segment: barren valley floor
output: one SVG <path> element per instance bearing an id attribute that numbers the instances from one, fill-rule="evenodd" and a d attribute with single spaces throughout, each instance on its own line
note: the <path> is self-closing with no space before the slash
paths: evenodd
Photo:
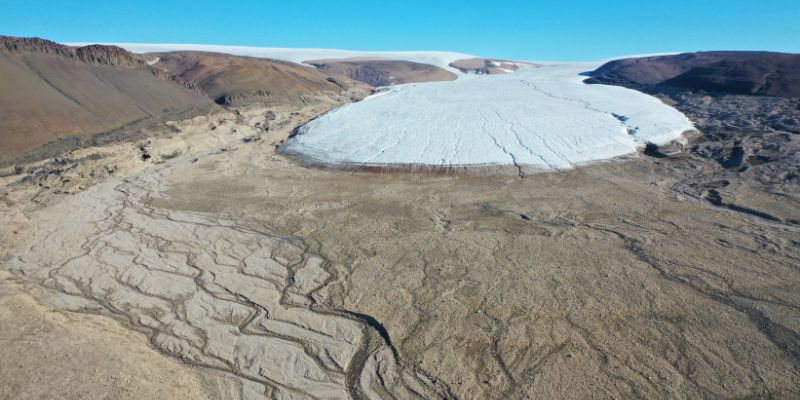
<path id="1" fill-rule="evenodd" d="M 767 182 L 681 149 L 664 158 L 648 156 L 523 177 L 356 173 L 304 168 L 274 151 L 293 128 L 331 106 L 268 114 L 262 109 L 226 112 L 179 123 L 144 147 L 132 143 L 86 149 L 4 175 L 2 213 L 3 268 L 13 277 L 15 290 L 0 290 L 0 302 L 16 302 L 59 317 L 56 323 L 83 327 L 109 344 L 128 334 L 130 353 L 143 353 L 137 365 L 185 365 L 142 389 L 140 371 L 119 367 L 131 390 L 161 390 L 166 398 L 450 398 L 475 399 L 574 398 L 795 398 L 800 396 L 800 220 L 797 187 L 792 180 Z M 41 381 L 54 382 L 48 375 L 70 371 L 75 359 L 123 364 L 128 356 L 118 349 L 101 356 L 90 351 L 94 344 L 79 345 L 70 357 L 48 357 L 47 346 L 9 347 L 18 336 L 0 335 L 3 378 L 2 398 L 32 398 L 24 385 L 8 385 L 35 371 Z M 73 388 L 91 386 L 98 397 L 116 394 L 90 375 L 75 372 L 73 387 L 40 386 L 44 397 L 83 398 L 87 393 Z M 1 326 L 21 323 L 29 314 L 3 313 Z M 20 291 L 33 295 L 42 305 L 18 298 Z M 147 350 L 132 330 L 147 334 Z M 94 325 L 79 321 L 100 318 Z M 275 129 L 262 131 L 266 121 Z"/>

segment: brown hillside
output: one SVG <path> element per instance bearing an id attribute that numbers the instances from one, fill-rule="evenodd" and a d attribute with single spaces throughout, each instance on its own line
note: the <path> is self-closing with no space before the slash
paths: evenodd
<path id="1" fill-rule="evenodd" d="M 152 69 L 136 56 L 118 47 L 97 45 L 75 48 L 36 38 L 0 37 L 0 162 L 12 160 L 20 154 L 57 139 L 73 136 L 84 136 L 107 132 L 138 121 L 155 120 L 172 116 L 197 114 L 208 111 L 213 105 L 200 93 L 192 91 Z"/>
<path id="2" fill-rule="evenodd" d="M 703 91 L 720 93 L 800 98 L 800 55 L 783 53 L 739 51 L 721 51 L 719 52 L 701 52 L 662 56 L 622 59 L 609 62 L 592 72 L 586 83 L 619 85 L 635 89 L 649 91 L 672 90 Z"/>
<path id="3" fill-rule="evenodd" d="M 218 104 L 229 106 L 257 103 L 264 104 L 304 104 L 314 101 L 315 97 L 337 95 L 343 91 L 351 88 L 362 87 L 367 90 L 366 86 L 346 78 L 335 78 L 309 67 L 281 61 L 266 59 L 200 52 L 170 52 L 150 54 L 160 59 L 153 66 L 163 70 L 168 74 L 194 83 Z"/>
<path id="4" fill-rule="evenodd" d="M 432 65 L 400 60 L 374 59 L 367 59 L 351 58 L 352 59 L 317 60 L 305 61 L 306 64 L 312 65 L 321 71 L 333 75 L 339 75 L 348 77 L 352 79 L 366 83 L 374 87 L 411 83 L 443 81 L 456 80 L 456 75 L 449 71 Z"/>

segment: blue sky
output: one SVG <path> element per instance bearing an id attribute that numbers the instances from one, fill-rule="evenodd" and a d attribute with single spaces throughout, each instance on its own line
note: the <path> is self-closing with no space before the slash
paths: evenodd
<path id="1" fill-rule="evenodd" d="M 719 50 L 766 50 L 800 52 L 800 0 L 703 0 L 531 1 L 411 0 L 378 1 L 329 0 L 325 1 L 249 1 L 161 0 L 116 1 L 104 0 L 69 1 L 3 0 L 0 16 L 0 34 L 19 36 L 38 36 L 62 42 L 122 42 L 214 44 L 277 47 L 314 47 L 365 50 L 452 50 L 490 57 L 529 60 L 596 60 L 614 56 L 674 51 Z"/>

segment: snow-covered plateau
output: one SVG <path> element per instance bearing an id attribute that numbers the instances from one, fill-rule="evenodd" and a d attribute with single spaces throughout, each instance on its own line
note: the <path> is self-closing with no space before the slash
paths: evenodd
<path id="1" fill-rule="evenodd" d="M 150 53 L 180 51 L 196 51 L 221 53 L 242 56 L 273 59 L 301 64 L 306 61 L 326 59 L 365 58 L 377 58 L 401 60 L 433 65 L 455 72 L 459 71 L 448 65 L 454 61 L 472 58 L 476 56 L 463 53 L 435 51 L 366 51 L 331 49 L 295 48 L 278 48 L 191 44 L 157 44 L 135 43 L 101 43 L 118 46 L 135 53 Z M 69 43 L 78 46 L 87 45 L 92 43 Z"/>
<path id="2" fill-rule="evenodd" d="M 512 74 L 485 76 L 464 76 L 455 81 L 405 85 L 392 88 L 385 93 L 342 107 L 306 124 L 286 144 L 285 151 L 317 163 L 337 165 L 376 166 L 391 165 L 462 166 L 477 165 L 513 165 L 545 170 L 566 169 L 577 165 L 634 153 L 647 143 L 662 144 L 681 138 L 682 133 L 694 128 L 687 117 L 653 97 L 628 89 L 612 86 L 584 84 L 581 73 L 597 68 L 595 63 L 544 64 L 522 69 Z"/>

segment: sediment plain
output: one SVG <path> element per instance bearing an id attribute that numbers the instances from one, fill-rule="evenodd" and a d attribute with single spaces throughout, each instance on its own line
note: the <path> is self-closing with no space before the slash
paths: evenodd
<path id="1" fill-rule="evenodd" d="M 181 122 L 149 141 L 83 149 L 18 170 L 4 169 L 2 214 L 4 227 L 2 266 L 46 307 L 114 319 L 127 328 L 145 333 L 149 347 L 186 367 L 185 372 L 211 398 L 662 398 L 797 397 L 800 393 L 800 273 L 800 236 L 797 179 L 784 173 L 796 167 L 796 135 L 786 137 L 778 171 L 745 157 L 735 169 L 713 157 L 734 146 L 734 139 L 694 137 L 689 144 L 660 148 L 655 156 L 640 155 L 565 171 L 520 176 L 492 176 L 354 173 L 302 167 L 275 151 L 293 129 L 335 105 L 302 108 L 230 110 Z M 758 155 L 757 140 L 737 145 Z M 701 151 L 714 145 L 722 149 L 717 153 Z"/>

